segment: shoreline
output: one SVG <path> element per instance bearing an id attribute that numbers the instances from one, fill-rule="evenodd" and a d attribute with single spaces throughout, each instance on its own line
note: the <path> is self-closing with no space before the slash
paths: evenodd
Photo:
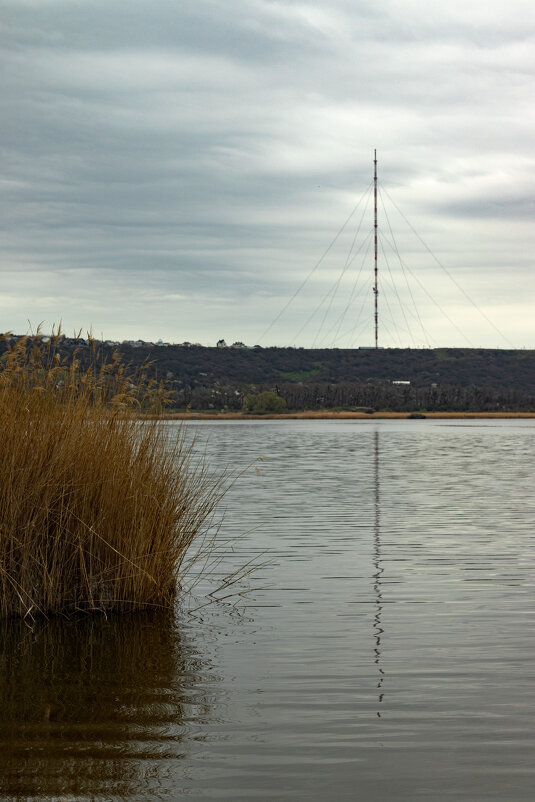
<path id="1" fill-rule="evenodd" d="M 430 412 L 420 413 L 422 418 L 410 417 L 418 413 L 410 412 L 377 412 L 370 414 L 362 412 L 340 411 L 303 411 L 274 414 L 244 414 L 240 412 L 207 413 L 201 412 L 186 412 L 164 413 L 156 417 L 161 420 L 235 420 L 239 421 L 260 420 L 343 420 L 349 419 L 356 420 L 401 419 L 411 420 L 426 419 L 535 419 L 535 411 L 531 412 Z"/>

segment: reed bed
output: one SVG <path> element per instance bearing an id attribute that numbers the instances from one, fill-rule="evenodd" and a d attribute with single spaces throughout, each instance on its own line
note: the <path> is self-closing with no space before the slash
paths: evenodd
<path id="1" fill-rule="evenodd" d="M 31 616 L 96 611 L 112 611 L 171 606 L 195 542 L 201 555 L 209 548 L 215 508 L 222 495 L 222 483 L 209 477 L 203 464 L 194 466 L 191 449 L 182 436 L 171 443 L 163 423 L 144 418 L 162 405 L 163 389 L 142 375 L 131 376 L 115 356 L 110 362 L 101 361 L 94 341 L 87 353 L 76 355 L 68 365 L 62 364 L 56 335 L 45 347 L 32 337 L 21 339 L 4 353 L 0 366 L 0 616 Z"/>

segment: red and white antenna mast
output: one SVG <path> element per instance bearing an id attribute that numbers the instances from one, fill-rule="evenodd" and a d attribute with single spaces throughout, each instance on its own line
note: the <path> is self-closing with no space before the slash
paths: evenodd
<path id="1" fill-rule="evenodd" d="M 377 163 L 376 150 L 374 150 L 374 279 L 375 279 L 373 288 L 374 296 L 374 312 L 375 334 L 375 349 L 378 349 L 378 241 L 377 230 L 378 226 L 377 221 Z"/>

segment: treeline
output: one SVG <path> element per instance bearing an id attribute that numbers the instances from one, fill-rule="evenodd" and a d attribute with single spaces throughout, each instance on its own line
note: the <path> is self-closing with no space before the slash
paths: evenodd
<path id="1" fill-rule="evenodd" d="M 340 409 L 362 408 L 378 411 L 466 411 L 528 411 L 535 408 L 535 397 L 525 395 L 515 389 L 497 390 L 487 387 L 457 385 L 436 387 L 401 386 L 382 383 L 376 384 L 362 384 L 340 383 L 341 384 L 293 385 L 282 385 L 279 392 L 290 409 Z"/>
<path id="2" fill-rule="evenodd" d="M 480 411 L 535 411 L 535 397 L 526 395 L 514 389 L 496 390 L 488 387 L 466 386 L 419 387 L 390 385 L 384 383 L 372 384 L 341 383 L 337 384 L 305 384 L 285 383 L 279 385 L 237 389 L 233 387 L 186 387 L 175 393 L 173 403 L 177 409 L 236 411 L 244 409 L 245 400 L 270 390 L 282 398 L 288 410 L 355 409 L 374 411 L 457 411 L 461 412 Z"/>

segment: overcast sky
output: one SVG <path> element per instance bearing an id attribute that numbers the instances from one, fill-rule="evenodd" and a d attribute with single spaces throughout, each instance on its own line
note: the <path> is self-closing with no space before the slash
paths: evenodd
<path id="1" fill-rule="evenodd" d="M 377 147 L 379 179 L 379 341 L 383 346 L 434 345 L 535 348 L 535 135 L 535 6 L 526 0 L 382 0 L 218 0 L 0 0 L 1 234 L 0 331 L 22 332 L 44 320 L 46 330 L 61 320 L 66 333 L 82 328 L 105 338 L 186 341 L 214 344 L 220 338 L 254 344 L 352 347 L 373 342 L 373 196 L 373 150 Z M 359 206 L 323 261 L 314 268 L 360 200 Z M 396 205 L 432 253 L 407 226 Z"/>

